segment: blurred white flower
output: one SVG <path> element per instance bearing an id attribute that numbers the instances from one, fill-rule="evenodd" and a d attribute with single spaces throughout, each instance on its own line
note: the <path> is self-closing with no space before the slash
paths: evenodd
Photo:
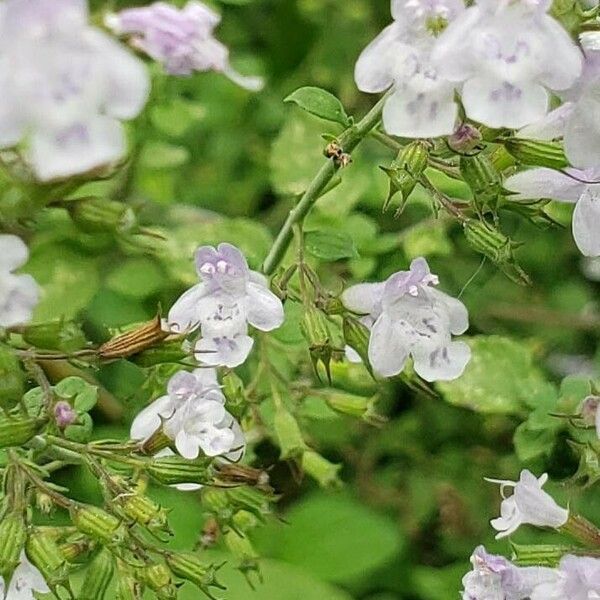
<path id="1" fill-rule="evenodd" d="M 569 512 L 557 504 L 551 496 L 542 489 L 548 479 L 548 475 L 544 474 L 538 479 L 529 470 L 522 470 L 519 481 L 486 479 L 490 482 L 500 484 L 503 500 L 501 504 L 501 516 L 491 521 L 492 527 L 498 531 L 496 540 L 513 534 L 522 524 L 529 524 L 539 527 L 559 528 L 565 524 L 569 517 Z M 507 497 L 505 494 L 506 488 L 513 488 L 513 494 Z"/>
<path id="2" fill-rule="evenodd" d="M 573 235 L 578 248 L 586 257 L 595 257 L 600 256 L 600 237 L 598 233 L 600 229 L 600 167 L 583 170 L 569 168 L 559 172 L 548 168 L 536 168 L 518 173 L 505 180 L 504 186 L 507 190 L 517 193 L 510 199 L 517 200 L 546 198 L 575 204 L 572 223 Z"/>
<path id="3" fill-rule="evenodd" d="M 435 289 L 439 279 L 430 272 L 427 262 L 424 258 L 418 258 L 411 263 L 410 270 L 396 273 L 383 283 L 361 284 L 350 287 L 342 296 L 343 304 L 351 311 L 364 315 L 362 322 L 371 328 L 368 353 L 370 362 L 375 372 L 384 377 L 393 377 L 403 370 L 409 355 L 413 358 L 415 372 L 428 381 L 453 380 L 461 375 L 470 359 L 471 353 L 469 346 L 465 343 L 452 341 L 452 336 L 464 333 L 468 328 L 468 311 L 461 302 Z"/>
<path id="4" fill-rule="evenodd" d="M 220 16 L 200 1 L 190 0 L 184 8 L 179 9 L 163 2 L 158 2 L 146 7 L 126 9 L 118 13 L 107 14 L 105 24 L 118 35 L 130 37 L 132 45 L 163 65 L 168 73 L 174 75 L 189 75 L 196 71 L 214 71 L 221 72 L 237 84 L 251 91 L 259 91 L 263 86 L 263 80 L 258 77 L 249 77 L 243 76 L 233 69 L 229 61 L 229 50 L 214 37 L 214 30 L 220 21 Z"/>
<path id="5" fill-rule="evenodd" d="M 0 326 L 9 327 L 26 323 L 31 319 L 34 308 L 37 304 L 39 297 L 39 289 L 32 276 L 25 274 L 15 274 L 13 271 L 24 265 L 28 258 L 28 249 L 22 240 L 14 235 L 2 234 L 0 238 Z"/>
<path id="6" fill-rule="evenodd" d="M 35 591 L 46 595 L 50 590 L 39 570 L 30 563 L 24 552 L 22 552 L 19 564 L 14 572 L 10 581 L 7 586 L 2 577 L 0 577 L 0 597 L 6 600 L 36 600 Z"/>
<path id="7" fill-rule="evenodd" d="M 190 332 L 200 327 L 202 336 L 195 347 L 197 358 L 207 365 L 235 367 L 243 363 L 252 349 L 253 339 L 248 336 L 248 324 L 262 331 L 270 331 L 280 326 L 284 318 L 283 307 L 279 298 L 269 290 L 267 280 L 260 274 L 249 269 L 245 257 L 236 247 L 223 242 L 217 248 L 205 246 L 198 249 L 195 256 L 197 272 L 202 281 L 182 295 L 171 308 L 167 320 L 169 330 L 177 332 Z"/>
<path id="8" fill-rule="evenodd" d="M 581 73 L 582 63 L 581 52 L 558 22 L 546 14 L 551 4 L 550 0 L 480 0 L 477 4 L 469 8 L 448 26 L 438 39 L 432 54 L 433 62 L 447 79 L 462 87 L 462 101 L 467 114 L 471 119 L 493 127 L 519 128 L 543 118 L 548 109 L 550 91 L 565 90 L 572 86 Z"/>
<path id="9" fill-rule="evenodd" d="M 472 570 L 463 577 L 462 584 L 464 589 L 462 595 L 462 600 L 525 600 L 541 584 L 547 584 L 551 585 L 558 580 L 558 573 L 553 569 L 541 567 L 531 567 L 519 568 L 502 556 L 493 555 L 488 553 L 483 546 L 478 546 L 471 557 Z"/>
<path id="10" fill-rule="evenodd" d="M 44 181 L 68 177 L 102 167 L 121 159 L 127 147 L 121 121 L 134 118 L 141 110 L 147 100 L 149 81 L 144 65 L 126 49 L 99 30 L 88 25 L 86 0 L 7 0 L 0 5 L 0 84 L 2 88 L 0 103 L 0 148 L 8 148 L 23 142 L 23 154 L 37 178 Z"/>
<path id="11" fill-rule="evenodd" d="M 165 434 L 174 441 L 177 450 L 183 458 L 193 459 L 199 457 L 200 451 L 207 456 L 225 456 L 233 460 L 239 459 L 243 453 L 245 443 L 243 434 L 239 425 L 232 415 L 225 410 L 225 399 L 219 387 L 214 369 L 198 369 L 191 373 L 184 371 L 175 374 L 169 381 L 166 395 L 159 398 L 139 413 L 133 421 L 130 434 L 133 440 L 147 440 L 162 426 Z"/>
<path id="12" fill-rule="evenodd" d="M 387 133 L 405 137 L 434 137 L 449 134 L 454 131 L 458 110 L 454 97 L 454 84 L 448 81 L 444 74 L 431 63 L 430 55 L 438 33 L 465 8 L 462 0 L 392 0 L 392 12 L 395 22 L 386 28 L 361 54 L 355 68 L 355 80 L 359 89 L 371 93 L 377 93 L 392 88 L 393 92 L 386 102 L 383 113 L 383 123 Z"/>
<path id="13" fill-rule="evenodd" d="M 592 557 L 566 555 L 562 558 L 557 573 L 557 580 L 540 584 L 534 589 L 531 595 L 531 600 L 600 600 L 600 560 Z"/>

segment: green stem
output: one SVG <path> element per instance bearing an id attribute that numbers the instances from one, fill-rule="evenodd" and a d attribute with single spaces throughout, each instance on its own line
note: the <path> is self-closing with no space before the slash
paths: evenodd
<path id="1" fill-rule="evenodd" d="M 330 159 L 324 163 L 296 206 L 290 212 L 271 249 L 262 267 L 263 272 L 267 275 L 273 274 L 277 267 L 283 259 L 293 237 L 293 230 L 295 225 L 301 223 L 310 211 L 340 167 L 334 160 Z M 339 144 L 344 153 L 350 154 L 362 141 L 380 121 L 384 104 L 387 99 L 387 95 L 382 97 L 379 101 L 360 122 L 346 130 L 339 138 Z"/>

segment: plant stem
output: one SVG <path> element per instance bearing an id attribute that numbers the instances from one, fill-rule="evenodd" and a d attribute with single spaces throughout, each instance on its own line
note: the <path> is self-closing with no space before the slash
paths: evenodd
<path id="1" fill-rule="evenodd" d="M 267 275 L 272 275 L 283 258 L 293 237 L 293 230 L 295 225 L 301 223 L 310 211 L 340 167 L 334 160 L 329 159 L 322 166 L 297 204 L 290 212 L 271 249 L 262 267 L 263 272 Z M 387 95 L 384 95 L 362 120 L 345 131 L 339 138 L 339 144 L 345 154 L 350 154 L 355 149 L 379 122 Z"/>

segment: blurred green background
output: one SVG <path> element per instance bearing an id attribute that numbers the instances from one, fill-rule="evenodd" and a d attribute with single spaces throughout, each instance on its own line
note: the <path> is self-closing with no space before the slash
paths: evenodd
<path id="1" fill-rule="evenodd" d="M 224 568 L 228 600 L 456 600 L 471 551 L 481 543 L 508 555 L 508 542 L 494 542 L 489 522 L 500 506 L 497 487 L 483 482 L 483 476 L 515 477 L 522 464 L 564 480 L 577 470 L 577 456 L 567 444 L 563 421 L 545 417 L 532 424 L 527 415 L 536 406 L 552 407 L 562 400 L 573 407 L 584 395 L 585 380 L 598 376 L 598 264 L 582 261 L 571 239 L 569 208 L 554 205 L 549 210 L 565 228 L 539 229 L 513 216 L 503 216 L 504 229 L 524 245 L 518 252 L 519 261 L 532 278 L 533 287 L 519 287 L 467 247 L 460 230 L 444 218 L 434 219 L 425 191 L 418 190 L 400 219 L 380 210 L 387 193 L 387 176 L 377 167 L 390 163 L 394 154 L 371 139 L 362 145 L 339 186 L 319 201 L 308 225 L 350 238 L 359 256 L 318 266 L 323 281 L 336 292 L 344 282 L 384 278 L 417 256 L 426 255 L 446 292 L 461 296 L 471 313 L 472 335 L 504 337 L 478 339 L 481 361 L 470 370 L 466 382 L 439 387 L 437 396 L 424 396 L 401 384 L 390 384 L 383 392 L 379 410 L 390 419 L 382 429 L 335 414 L 319 402 L 303 404 L 297 412 L 312 444 L 331 461 L 342 464 L 343 490 L 325 492 L 277 459 L 278 450 L 267 441 L 260 442 L 251 456 L 257 466 L 277 463 L 270 476 L 282 498 L 278 506 L 285 521 L 274 520 L 257 532 L 255 542 L 264 557 L 264 584 L 252 590 L 232 565 Z M 28 269 L 45 288 L 36 320 L 60 317 L 80 319 L 89 340 L 98 342 L 108 338 L 113 328 L 153 317 L 159 304 L 166 308 L 195 278 L 191 257 L 197 245 L 230 240 L 244 249 L 253 268 L 258 268 L 288 210 L 322 163 L 323 133 L 338 133 L 334 125 L 309 116 L 282 100 L 297 87 L 314 84 L 340 97 L 348 113 L 361 117 L 374 100 L 356 91 L 352 68 L 361 50 L 390 20 L 388 0 L 232 0 L 213 4 L 224 16 L 217 36 L 230 47 L 233 64 L 243 73 L 264 75 L 267 87 L 258 94 L 248 93 L 217 74 L 198 74 L 188 78 L 167 78 L 154 66 L 154 96 L 145 113 L 129 128 L 137 159 L 117 178 L 89 185 L 79 194 L 106 194 L 129 202 L 142 223 L 163 237 L 142 237 L 130 244 L 80 229 L 60 207 L 38 215 Z M 98 412 L 96 436 L 126 436 L 131 416 L 150 399 L 160 394 L 168 373 L 122 361 L 102 368 L 97 377 L 126 410 L 116 421 Z M 189 547 L 197 540 L 204 518 L 197 495 L 157 489 L 155 494 L 171 507 L 176 546 Z M 292 379 L 298 355 L 307 358 L 293 305 L 288 307 L 288 323 L 276 336 L 289 349 L 280 359 Z M 334 386 L 367 395 L 376 391 L 364 371 L 334 368 Z M 93 479 L 76 469 L 59 475 L 80 499 L 98 497 Z M 591 517 L 600 517 L 598 502 L 566 485 L 552 490 Z M 556 539 L 539 532 L 520 531 L 514 539 L 531 542 Z M 467 188 L 436 176 L 452 195 L 468 198 Z M 127 4 L 94 2 L 98 11 Z M 183 598 L 197 598 L 199 593 L 186 585 Z"/>

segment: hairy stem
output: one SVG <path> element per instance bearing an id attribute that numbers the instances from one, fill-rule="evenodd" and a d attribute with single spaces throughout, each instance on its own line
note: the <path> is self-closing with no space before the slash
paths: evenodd
<path id="1" fill-rule="evenodd" d="M 271 249 L 262 267 L 263 272 L 267 275 L 271 275 L 283 259 L 293 237 L 293 230 L 295 225 L 303 221 L 339 169 L 341 165 L 332 159 L 328 159 L 322 166 L 313 180 L 297 204 L 290 212 Z M 344 153 L 350 154 L 362 141 L 380 121 L 383 108 L 387 96 L 383 96 L 362 120 L 345 131 L 339 138 L 339 144 Z"/>

